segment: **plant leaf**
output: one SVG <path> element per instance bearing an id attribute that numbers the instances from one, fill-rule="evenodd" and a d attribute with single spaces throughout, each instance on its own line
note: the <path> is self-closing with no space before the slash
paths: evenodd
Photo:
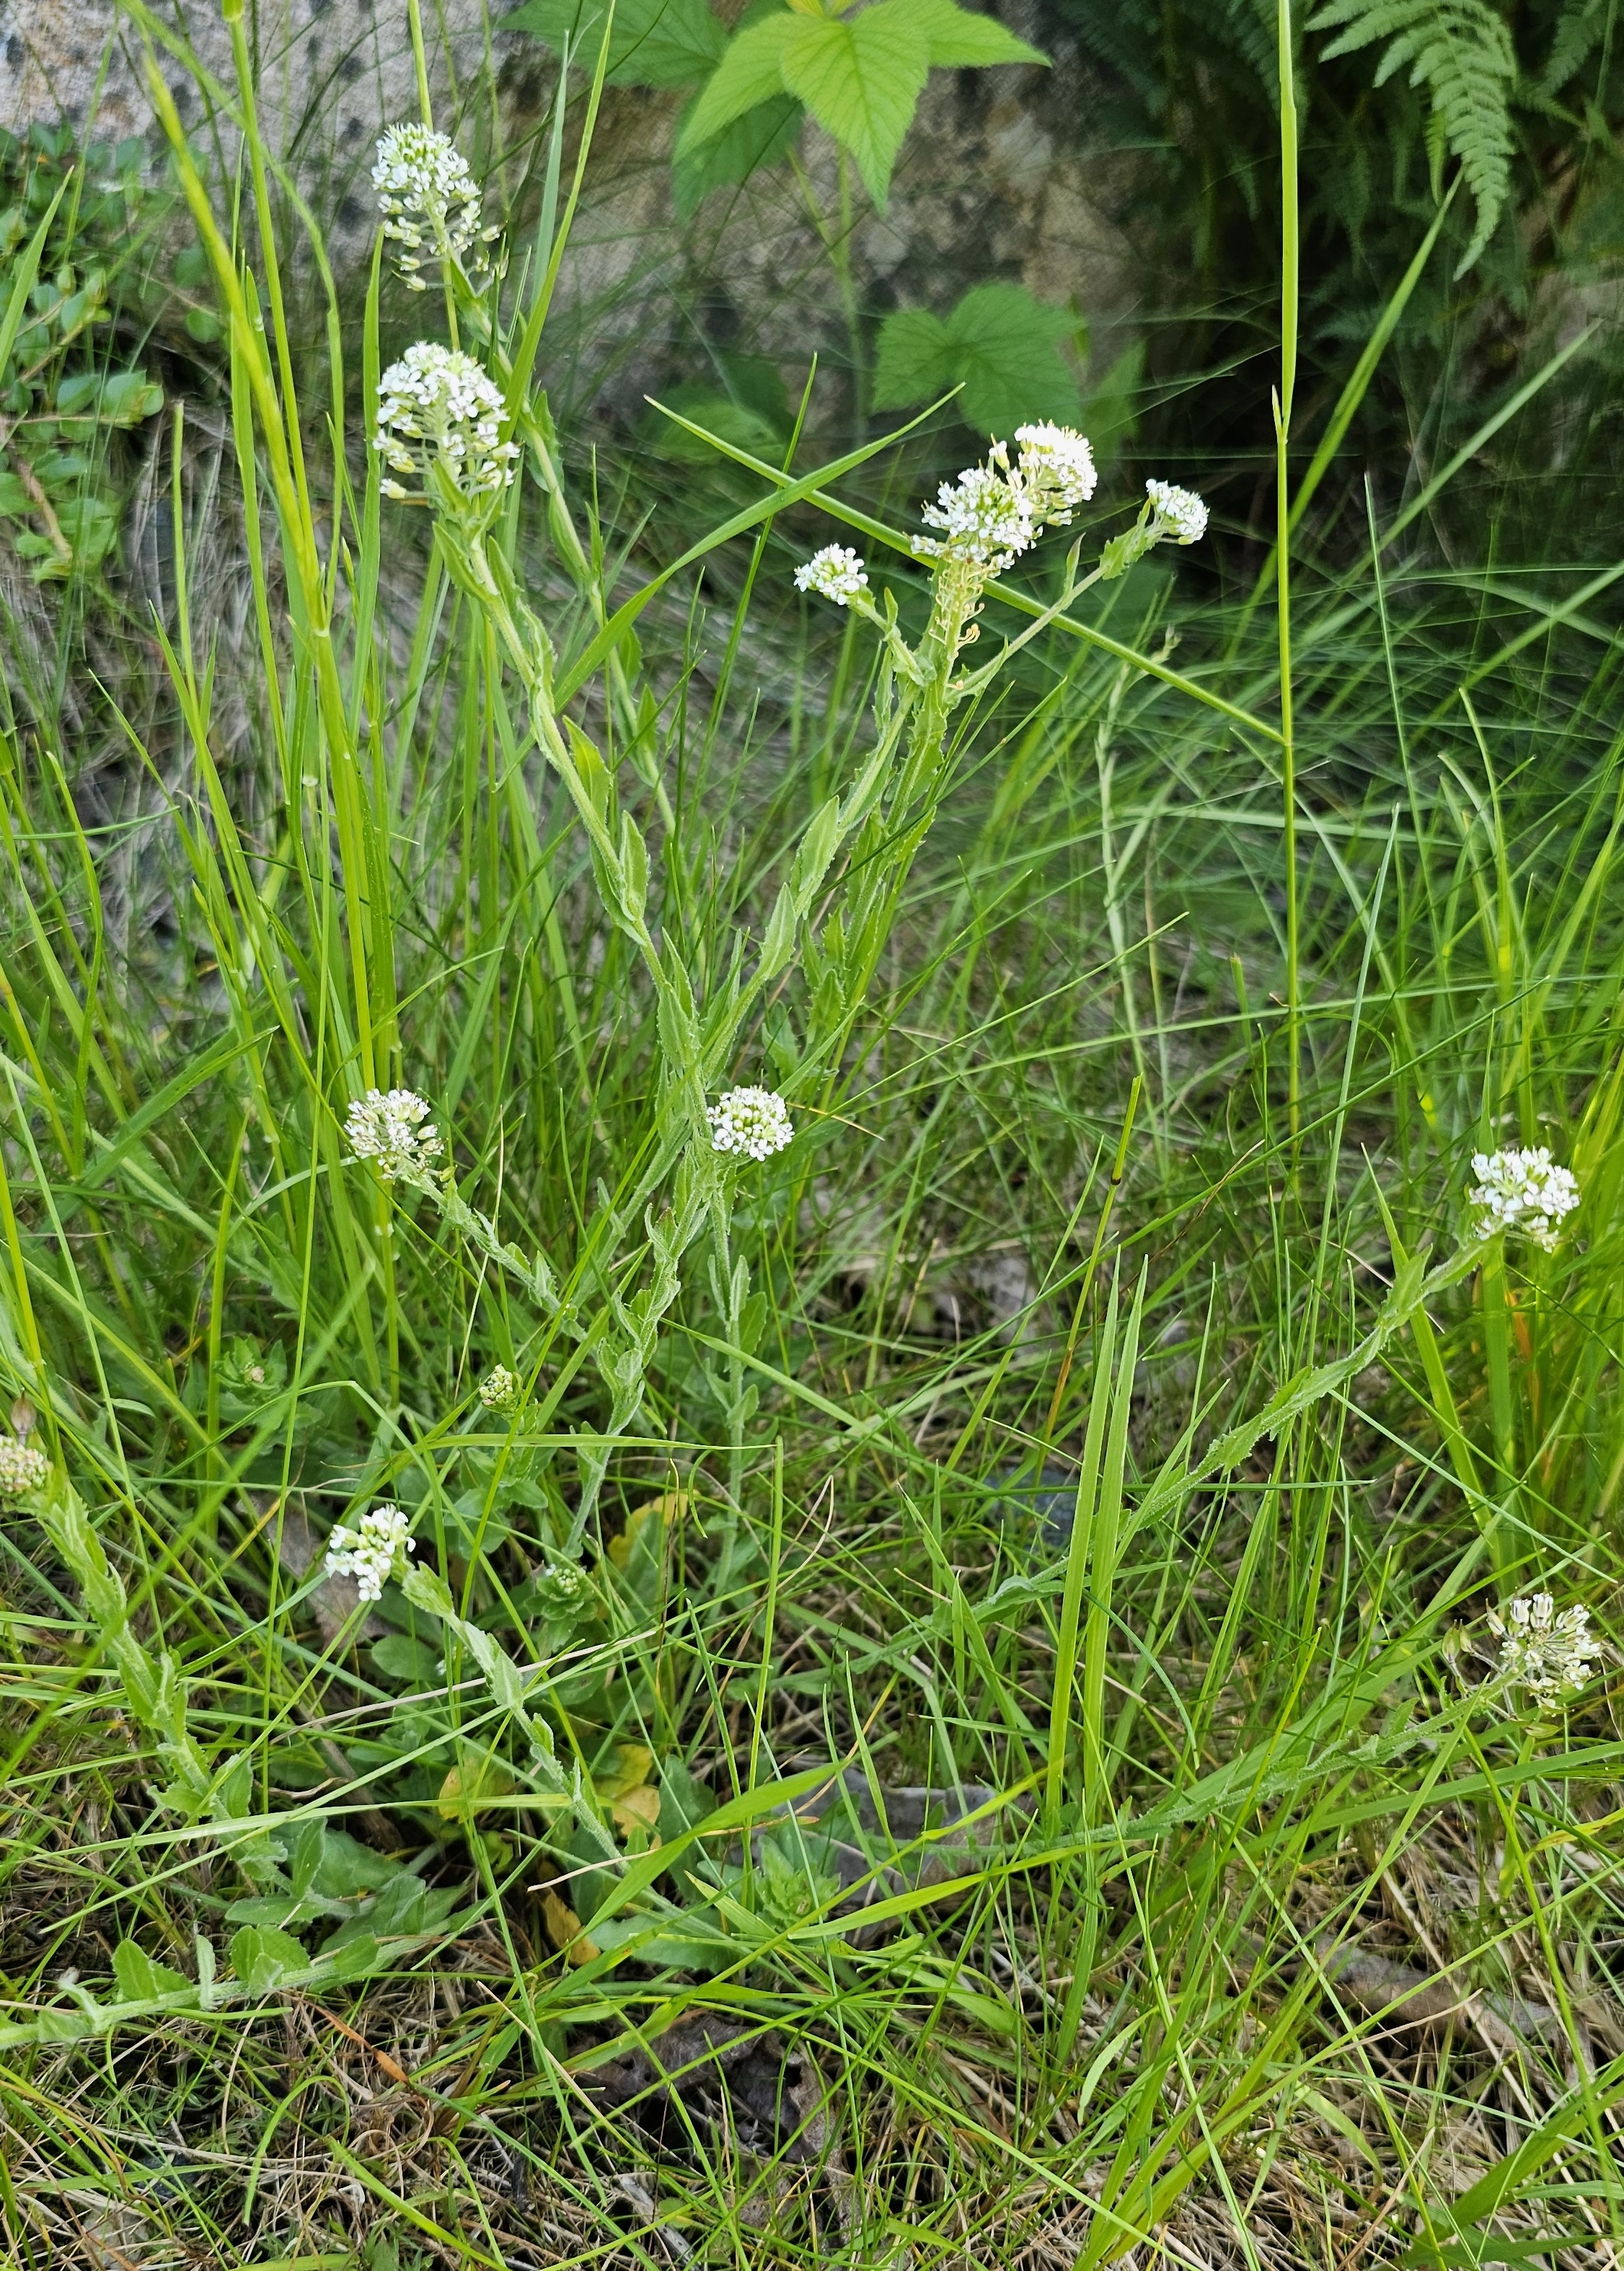
<path id="1" fill-rule="evenodd" d="M 1022 421 L 1043 418 L 1074 423 L 1078 415 L 1078 389 L 1058 349 L 1080 327 L 1071 312 L 1043 304 L 1017 283 L 994 282 L 972 287 L 944 321 L 924 309 L 902 309 L 887 319 L 880 332 L 873 401 L 877 409 L 904 409 L 962 384 L 956 408 L 965 422 L 980 433 L 1008 436 Z"/>
<path id="2" fill-rule="evenodd" d="M 600 1952 L 594 1941 L 585 1935 L 579 1916 L 550 1888 L 543 1898 L 543 1914 L 548 1932 L 555 1946 L 563 1952 L 569 1963 L 577 1967 L 593 1961 Z"/>
<path id="3" fill-rule="evenodd" d="M 153 1960 L 132 1940 L 120 1942 L 113 1951 L 113 1967 L 120 1999 L 128 2002 L 145 2002 L 189 1987 L 193 1984 L 177 1970 Z"/>
<path id="4" fill-rule="evenodd" d="M 250 1925 L 237 1931 L 230 1944 L 231 1963 L 239 1979 L 250 1995 L 271 1994 L 287 1976 L 309 1969 L 309 1959 L 301 1943 L 287 1932 L 272 1927 Z"/>
<path id="5" fill-rule="evenodd" d="M 913 118 L 931 65 L 931 35 L 914 12 L 915 0 L 879 0 L 853 20 L 798 14 L 789 18 L 780 44 L 783 84 L 851 154 L 876 206 L 884 209 L 894 160 Z"/>
<path id="6" fill-rule="evenodd" d="M 772 14 L 738 32 L 688 114 L 675 149 L 680 161 L 753 108 L 786 93 L 786 83 L 782 66 L 782 53 L 788 34 L 799 19 L 787 11 Z"/>
<path id="7" fill-rule="evenodd" d="M 900 309 L 885 318 L 879 331 L 872 399 L 876 409 L 900 409 L 938 396 L 957 382 L 953 371 L 947 328 L 942 319 L 927 309 Z"/>
<path id="8" fill-rule="evenodd" d="M 797 140 L 805 116 L 803 106 L 793 97 L 781 91 L 741 114 L 718 135 L 675 160 L 674 170 L 674 198 L 679 220 L 689 220 L 711 189 L 744 182 L 756 170 L 785 156 Z"/>
<path id="9" fill-rule="evenodd" d="M 910 13 L 927 39 L 932 67 L 975 67 L 1018 63 L 1048 65 L 1050 58 L 1041 50 L 1016 36 L 994 16 L 973 12 L 957 5 L 954 0 L 892 0 L 895 6 Z"/>
<path id="10" fill-rule="evenodd" d="M 704 78 L 720 62 L 727 45 L 726 29 L 701 0 L 615 0 L 607 77 L 607 83 L 665 88 L 690 85 Z M 554 51 L 562 53 L 567 41 L 572 56 L 594 56 L 601 39 L 605 10 L 600 0 L 525 0 L 524 4 L 501 20 L 497 29 L 526 33 Z"/>
<path id="11" fill-rule="evenodd" d="M 1373 82 L 1378 88 L 1407 63 L 1411 86 L 1425 87 L 1431 97 L 1433 123 L 1459 161 L 1476 207 L 1475 234 L 1455 273 L 1462 274 L 1474 264 L 1495 228 L 1510 189 L 1510 160 L 1515 145 L 1508 106 L 1519 73 L 1510 28 L 1486 0 L 1329 0 L 1309 20 L 1308 29 L 1340 33 L 1321 51 L 1328 60 L 1386 40 Z"/>

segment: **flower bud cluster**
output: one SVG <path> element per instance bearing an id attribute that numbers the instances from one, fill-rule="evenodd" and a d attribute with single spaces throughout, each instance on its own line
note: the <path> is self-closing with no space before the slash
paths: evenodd
<path id="1" fill-rule="evenodd" d="M 927 525 L 943 532 L 939 539 L 915 539 L 915 550 L 924 556 L 962 560 L 989 576 L 1001 573 L 1047 528 L 1069 525 L 1075 508 L 1093 495 L 1098 476 L 1088 438 L 1073 429 L 1045 421 L 1017 428 L 1014 461 L 1006 443 L 995 440 L 983 464 L 962 471 L 956 482 L 942 484 L 935 504 L 927 504 L 921 516 Z"/>
<path id="2" fill-rule="evenodd" d="M 942 482 L 935 504 L 927 504 L 920 516 L 927 525 L 943 532 L 940 538 L 915 538 L 914 549 L 920 556 L 965 562 L 989 576 L 1000 574 L 1035 541 L 1037 531 L 1024 488 L 1010 480 L 1007 449 L 1003 443 L 995 443 L 987 463 L 961 471 L 955 482 Z"/>
<path id="3" fill-rule="evenodd" d="M 19 1437 L 0 1436 L 0 1500 L 16 1500 L 41 1487 L 49 1479 L 52 1465 L 44 1453 Z"/>
<path id="4" fill-rule="evenodd" d="M 1037 526 L 1069 526 L 1075 507 L 1091 499 L 1099 479 L 1091 444 L 1085 436 L 1074 429 L 1047 421 L 1018 427 L 1015 436 L 1020 450 L 1012 480 L 1025 495 L 1031 517 Z"/>
<path id="5" fill-rule="evenodd" d="M 1070 525 L 1076 509 L 1093 497 L 1099 477 L 1090 442 L 1077 430 L 1045 421 L 1017 428 L 1013 457 L 1009 443 L 994 441 L 985 460 L 940 486 L 935 501 L 921 509 L 924 524 L 940 533 L 913 539 L 915 555 L 968 574 L 972 609 L 980 585 L 1006 570 L 1048 529 Z M 1207 507 L 1196 494 L 1154 478 L 1146 483 L 1147 498 L 1136 525 L 1105 547 L 1100 570 L 1106 578 L 1119 575 L 1165 538 L 1186 546 L 1198 540 L 1207 528 Z M 863 560 L 849 547 L 829 545 L 795 571 L 797 588 L 818 592 L 839 606 L 850 605 L 868 590 Z"/>
<path id="6" fill-rule="evenodd" d="M 1099 570 L 1105 581 L 1121 577 L 1161 541 L 1171 540 L 1184 547 L 1196 543 L 1206 532 L 1209 516 L 1205 503 L 1196 493 L 1151 477 L 1145 482 L 1146 500 L 1135 524 L 1105 545 Z"/>
<path id="7" fill-rule="evenodd" d="M 487 1410 L 504 1412 L 511 1411 L 517 1403 L 520 1389 L 519 1380 L 512 1371 L 498 1364 L 480 1383 L 477 1392 L 479 1403 Z"/>
<path id="8" fill-rule="evenodd" d="M 862 558 L 853 548 L 836 544 L 823 547 L 795 570 L 793 579 L 797 590 L 816 592 L 838 606 L 846 606 L 868 587 L 868 580 Z"/>
<path id="9" fill-rule="evenodd" d="M 784 1098 L 777 1093 L 756 1087 L 740 1087 L 725 1093 L 715 1105 L 707 1107 L 713 1150 L 721 1153 L 737 1153 L 761 1162 L 787 1146 L 793 1138 L 793 1128 Z"/>
<path id="10" fill-rule="evenodd" d="M 1505 1685 L 1520 1686 L 1538 1707 L 1548 1708 L 1583 1687 L 1590 1679 L 1591 1661 L 1601 1655 L 1600 1642 L 1588 1631 L 1589 1611 L 1581 1605 L 1557 1613 L 1552 1596 L 1539 1593 L 1509 1601 L 1502 1616 L 1491 1610 L 1486 1621 L 1500 1642 L 1499 1674 Z"/>
<path id="11" fill-rule="evenodd" d="M 481 230 L 481 195 L 470 168 L 448 136 L 413 121 L 390 126 L 378 142 L 372 178 L 383 219 L 383 235 L 404 248 L 399 267 L 411 289 L 426 290 L 419 256 L 427 249 L 436 257 L 464 262 L 474 245 L 496 233 Z"/>
<path id="12" fill-rule="evenodd" d="M 1197 493 L 1152 477 L 1145 485 L 1151 510 L 1151 542 L 1169 537 L 1184 547 L 1196 543 L 1204 535 L 1208 523 L 1208 507 Z"/>

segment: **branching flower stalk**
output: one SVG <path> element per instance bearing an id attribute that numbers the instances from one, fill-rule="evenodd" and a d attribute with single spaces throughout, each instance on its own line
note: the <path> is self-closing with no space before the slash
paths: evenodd
<path id="1" fill-rule="evenodd" d="M 1049 530 L 1068 526 L 1098 485 L 1087 437 L 1064 427 L 1039 422 L 1017 428 L 1015 455 L 1004 443 L 994 443 L 986 459 L 942 486 L 921 517 L 938 534 L 915 539 L 915 553 L 934 565 L 932 610 L 917 651 L 908 649 L 898 634 L 894 607 L 882 612 L 871 596 L 862 560 L 846 547 L 827 547 L 796 579 L 870 621 L 884 639 L 892 678 L 881 690 L 880 727 L 894 685 L 898 718 L 905 731 L 905 753 L 893 792 L 872 816 L 851 863 L 860 879 L 806 956 L 808 978 L 815 1000 L 814 1037 L 807 1053 L 822 1066 L 834 1062 L 873 978 L 915 855 L 932 819 L 952 712 L 987 690 L 1017 654 L 1095 585 L 1120 577 L 1164 540 L 1191 544 L 1205 531 L 1206 509 L 1195 495 L 1151 480 L 1136 522 L 1106 545 L 1093 570 L 1078 575 L 1079 546 L 1071 548 L 1057 599 L 980 670 L 957 673 L 958 657 L 976 640 L 986 588 Z"/>
<path id="2" fill-rule="evenodd" d="M 951 717 L 1091 583 L 1121 574 L 1165 536 L 1192 542 L 1205 523 L 1199 499 L 1152 482 L 1136 525 L 1112 542 L 1091 577 L 1078 579 L 1074 552 L 1056 604 L 982 670 L 957 675 L 960 652 L 974 641 L 986 585 L 1093 495 L 1097 471 L 1085 437 L 1054 424 L 1027 425 L 938 492 L 915 552 L 932 567 L 932 610 L 917 651 L 901 638 L 894 600 L 875 603 L 862 562 L 846 547 L 828 547 L 798 574 L 797 583 L 860 614 L 881 633 L 883 657 L 873 753 L 846 797 L 829 800 L 807 824 L 748 974 L 742 953 L 721 988 L 703 1003 L 670 933 L 658 939 L 648 912 L 651 853 L 635 818 L 620 805 L 610 765 L 557 700 L 555 646 L 490 533 L 519 455 L 511 433 L 534 425 L 499 351 L 497 329 L 465 264 L 479 212 L 471 177 L 444 138 L 402 129 L 378 151 L 386 229 L 407 242 L 409 257 L 431 241 L 467 325 L 509 380 L 505 391 L 462 350 L 421 341 L 383 376 L 373 438 L 393 496 L 418 495 L 433 508 L 439 554 L 454 585 L 486 622 L 497 663 L 520 681 L 536 747 L 564 787 L 586 838 L 600 898 L 609 919 L 630 941 L 656 998 L 661 1059 L 653 1156 L 637 1190 L 594 1225 L 585 1292 L 597 1314 L 562 1297 L 549 1267 L 519 1256 L 427 1161 L 405 1179 L 434 1196 L 448 1223 L 528 1286 L 550 1322 L 590 1344 L 611 1399 L 607 1428 L 581 1448 L 582 1493 L 568 1545 L 578 1547 L 615 1442 L 635 1422 L 662 1322 L 680 1293 L 684 1254 L 709 1223 L 711 1288 L 728 1351 L 726 1394 L 730 1496 L 738 1503 L 753 1396 L 743 1374 L 763 1320 L 751 1299 L 748 1265 L 732 1251 L 732 1189 L 740 1156 L 760 1158 L 778 1147 L 771 1120 L 752 1123 L 768 1140 L 733 1142 L 710 1101 L 765 989 L 801 959 L 814 998 L 801 1079 L 829 1077 L 869 986 L 915 855 L 933 815 Z M 851 845 L 853 876 L 815 936 L 812 910 L 835 860 Z M 622 1243 L 640 1216 L 646 1240 L 644 1280 L 633 1290 Z M 388 1147 L 369 1149 L 351 1144 L 390 1175 Z"/>
<path id="3" fill-rule="evenodd" d="M 377 143 L 373 175 L 384 238 L 401 246 L 396 264 L 409 290 L 428 289 L 421 270 L 426 257 L 438 261 L 453 349 L 465 337 L 488 363 L 498 402 L 512 401 L 512 437 L 505 446 L 517 458 L 521 443 L 533 458 L 547 499 L 549 528 L 560 558 L 600 629 L 608 618 L 602 581 L 574 520 L 559 469 L 557 437 L 544 396 L 514 383 L 515 365 L 497 316 L 492 289 L 506 265 L 499 252 L 494 263 L 486 249 L 500 241 L 500 227 L 483 225 L 483 201 L 473 174 L 448 137 L 415 121 L 388 127 Z M 655 791 L 667 825 L 674 821 L 652 752 L 645 749 L 636 703 L 619 653 L 611 653 L 606 666 L 611 711 L 641 778 Z M 544 281 L 530 316 L 545 312 Z M 530 326 L 517 346 L 522 363 Z"/>
<path id="4" fill-rule="evenodd" d="M 1467 1193 L 1468 1236 L 1481 1255 L 1481 1301 L 1494 1442 L 1507 1515 L 1494 1523 L 1490 1543 L 1498 1577 L 1509 1582 L 1519 1549 L 1523 1478 L 1510 1334 L 1516 1304 L 1508 1283 L 1506 1247 L 1509 1240 L 1525 1240 L 1541 1253 L 1553 1255 L 1561 1244 L 1565 1225 L 1580 1203 L 1579 1184 L 1571 1169 L 1555 1162 L 1548 1147 L 1477 1152 L 1471 1160 L 1475 1182 Z M 1541 1300 L 1538 1281 L 1529 1287 L 1523 1329 L 1535 1330 Z"/>
<path id="5" fill-rule="evenodd" d="M 380 385 L 376 448 L 394 469 L 420 478 L 449 575 L 490 624 L 502 655 L 524 688 L 534 741 L 566 789 L 586 838 L 604 911 L 631 941 L 656 995 L 662 1058 L 657 1158 L 635 1196 L 595 1242 L 608 1259 L 592 1287 L 609 1308 L 613 1329 L 594 1334 L 594 1359 L 612 1397 L 606 1433 L 583 1457 L 583 1497 L 570 1544 L 576 1545 L 600 1488 L 611 1446 L 634 1422 L 662 1321 L 679 1294 L 683 1255 L 709 1220 L 712 1248 L 710 1279 L 729 1351 L 726 1400 L 731 1495 L 737 1503 L 753 1397 L 743 1374 L 762 1321 L 753 1314 L 748 1266 L 732 1253 L 730 1145 L 718 1146 L 709 1095 L 764 991 L 800 956 L 815 998 L 802 1077 L 829 1074 L 868 989 L 935 806 L 952 712 L 990 684 L 1010 658 L 1091 584 L 1122 573 L 1165 536 L 1192 542 L 1205 520 L 1198 498 L 1152 483 L 1136 526 L 1114 540 L 1090 577 L 1078 578 L 1074 551 L 1055 603 L 983 669 L 957 675 L 960 653 L 975 640 L 986 585 L 1093 494 L 1096 473 L 1086 438 L 1060 427 L 1030 426 L 940 489 L 915 550 L 933 569 L 932 611 L 917 650 L 901 639 L 894 602 L 877 605 L 856 554 L 833 546 L 808 563 L 797 580 L 864 616 L 881 634 L 884 652 L 873 755 L 846 799 L 831 799 L 807 825 L 750 972 L 703 1006 L 670 939 L 657 941 L 648 919 L 649 849 L 595 745 L 556 705 L 553 644 L 488 533 L 511 467 L 466 358 L 423 344 Z M 423 1177 L 449 1219 L 506 1267 L 511 1265 L 493 1228 L 436 1178 Z M 625 1228 L 644 1210 L 650 1263 L 647 1283 L 629 1296 L 622 1292 L 616 1267 Z M 812 905 L 839 850 L 855 837 L 855 878 L 814 936 Z M 555 1317 L 564 1314 L 549 1274 L 532 1282 Z M 647 1204 L 675 1167 L 669 1204 L 656 1214 Z"/>

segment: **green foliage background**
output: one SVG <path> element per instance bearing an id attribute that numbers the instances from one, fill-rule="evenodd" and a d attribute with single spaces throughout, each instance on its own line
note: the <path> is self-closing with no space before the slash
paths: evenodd
<path id="1" fill-rule="evenodd" d="M 1084 369 L 1076 310 L 956 272 L 929 309 L 843 306 L 853 370 L 821 474 L 784 367 L 743 342 L 678 367 L 663 406 L 564 424 L 571 341 L 548 307 L 585 87 L 570 78 L 525 182 L 506 276 L 408 302 L 381 258 L 363 300 L 279 331 L 307 290 L 264 177 L 203 181 L 173 115 L 174 158 L 206 257 L 130 255 L 129 318 L 53 345 L 27 415 L 53 450 L 63 399 L 145 408 L 149 335 L 174 420 L 103 421 L 89 481 L 121 537 L 41 588 L 16 546 L 0 604 L 0 1411 L 49 1458 L 1 1520 L 0 2226 L 18 2263 L 192 2260 L 262 2271 L 1105 2265 L 1613 2270 L 1624 2251 L 1624 1743 L 1620 1739 L 1624 1448 L 1624 818 L 1611 331 L 1569 320 L 1612 268 L 1613 41 L 1607 9 L 1338 8 L 1300 34 L 1303 338 L 1289 446 L 1273 447 L 1269 390 L 1293 391 L 1270 21 L 1245 4 L 1061 11 L 1032 36 L 1085 39 L 1133 182 L 1146 278 L 1144 355 Z M 1109 404 L 1119 454 L 1068 537 L 984 593 L 976 683 L 904 796 L 862 805 L 899 711 L 895 643 L 793 592 L 793 567 L 831 536 L 860 544 L 900 637 L 920 637 L 935 590 L 910 545 L 923 485 L 966 457 L 966 426 Z M 505 388 L 525 470 L 494 516 L 382 498 L 367 426 L 388 323 L 438 334 L 452 319 Z M 710 1204 L 714 1248 L 678 1270 L 672 1063 L 693 1089 L 697 1048 L 676 972 L 735 1076 L 789 1091 L 796 1139 Z M 1592 1678 L 1544 1713 L 1500 1679 L 1489 1611 L 1537 1588 L 1590 1611 L 1603 1649 Z M 1548 1143 L 1583 1194 L 1557 1252 L 1469 1238 L 1473 1151 Z M 345 1112 L 369 1078 L 430 1097 L 452 1181 L 391 1187 L 346 1154 Z M 1060 563 L 1120 542 L 1150 472 L 1212 495 L 1212 537 L 1085 592 Z M 606 74 L 680 90 L 722 64 L 721 29 L 691 11 L 618 12 Z M 766 152 L 789 180 L 800 96 L 783 86 L 679 161 L 672 193 L 690 213 Z M 332 1529 L 385 1496 L 412 1515 L 416 1565 L 362 1605 L 322 1576 Z M 12 309 L 34 304 L 19 255 L 70 169 L 44 148 L 10 250 Z M 887 153 L 856 136 L 827 244 L 835 267 Z M 604 19 L 527 0 L 530 34 L 592 61 Z M 886 427 L 961 378 L 969 398 L 892 443 Z"/>

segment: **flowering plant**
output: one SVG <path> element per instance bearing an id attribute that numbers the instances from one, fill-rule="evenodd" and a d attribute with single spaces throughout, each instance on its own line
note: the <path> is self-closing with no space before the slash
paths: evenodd
<path id="1" fill-rule="evenodd" d="M 383 235 L 400 247 L 399 269 L 410 289 L 428 289 L 421 272 L 424 254 L 465 269 L 476 246 L 496 237 L 496 229 L 482 229 L 482 197 L 471 170 L 448 136 L 415 121 L 391 125 L 378 141 L 372 179 L 383 220 Z"/>
<path id="2" fill-rule="evenodd" d="M 1557 1612 L 1552 1595 L 1538 1593 L 1511 1599 L 1502 1614 L 1491 1610 L 1486 1620 L 1499 1644 L 1498 1679 L 1504 1688 L 1520 1689 L 1538 1709 L 1550 1709 L 1588 1683 L 1593 1663 L 1600 1656 L 1600 1644 L 1589 1631 L 1589 1610 L 1582 1605 Z"/>
<path id="3" fill-rule="evenodd" d="M 1471 1164 L 1478 1181 L 1469 1194 L 1468 1203 L 1474 1211 L 1476 1233 L 1485 1239 L 1504 1232 L 1519 1232 L 1549 1253 L 1558 1247 L 1561 1222 L 1579 1205 L 1578 1182 L 1568 1168 L 1554 1163 L 1549 1148 L 1542 1147 L 1475 1154 Z"/>
<path id="4" fill-rule="evenodd" d="M 651 1277 L 631 1299 L 606 1260 L 591 1271 L 607 1329 L 562 1298 L 548 1264 L 524 1260 L 428 1164 L 439 1149 L 426 1103 L 405 1091 L 373 1092 L 350 1110 L 351 1156 L 375 1163 L 382 1178 L 432 1194 L 451 1222 L 501 1268 L 519 1274 L 556 1327 L 586 1342 L 611 1396 L 608 1428 L 584 1460 L 584 1492 L 569 1542 L 576 1544 L 594 1505 L 612 1445 L 637 1416 L 661 1322 L 679 1293 L 684 1253 L 708 1226 L 713 1249 L 710 1274 L 730 1353 L 726 1407 L 733 1493 L 741 1485 L 744 1429 L 756 1399 L 743 1370 L 758 1319 L 744 1262 L 732 1252 L 726 1180 L 741 1161 L 760 1165 L 791 1143 L 793 1125 L 783 1097 L 748 1084 L 708 1101 L 764 993 L 799 959 L 813 1000 L 800 1068 L 807 1079 L 832 1062 L 857 1012 L 944 765 L 948 718 L 1091 584 L 1115 574 L 1165 538 L 1189 544 L 1206 525 L 1200 499 L 1154 481 L 1136 530 L 1109 544 L 1092 574 L 1079 577 L 1073 549 L 1060 600 L 979 672 L 958 674 L 959 653 L 975 640 L 986 589 L 1050 530 L 1066 528 L 1098 485 L 1093 453 L 1084 435 L 1049 421 L 1024 424 L 927 503 L 912 552 L 932 575 L 931 614 L 917 649 L 902 640 L 893 605 L 875 602 L 864 561 L 848 546 L 827 545 L 796 572 L 797 586 L 850 610 L 880 632 L 887 663 L 872 752 L 848 788 L 813 815 L 796 849 L 748 974 L 702 1016 L 700 985 L 669 932 L 658 936 L 647 907 L 653 862 L 639 823 L 620 805 L 608 767 L 582 727 L 562 713 L 553 644 L 488 532 L 494 504 L 514 479 L 521 454 L 506 407 L 521 391 L 460 348 L 420 340 L 382 377 L 376 406 L 376 443 L 390 495 L 421 495 L 435 507 L 440 550 L 458 586 L 480 609 L 525 696 L 533 738 L 572 802 L 607 913 L 632 945 L 658 1000 L 664 1060 L 657 1113 L 660 1139 L 645 1176 L 624 1203 L 614 1203 L 593 1252 L 612 1257 L 641 1215 L 651 1240 Z M 462 264 L 479 207 L 454 153 L 399 128 L 380 144 L 378 177 L 385 227 L 416 256 L 433 243 L 443 265 L 451 316 L 478 319 L 494 360 L 503 353 Z M 851 862 L 833 903 L 815 913 L 826 879 L 844 853 Z M 547 467 L 546 434 L 533 414 L 525 430 Z"/>

